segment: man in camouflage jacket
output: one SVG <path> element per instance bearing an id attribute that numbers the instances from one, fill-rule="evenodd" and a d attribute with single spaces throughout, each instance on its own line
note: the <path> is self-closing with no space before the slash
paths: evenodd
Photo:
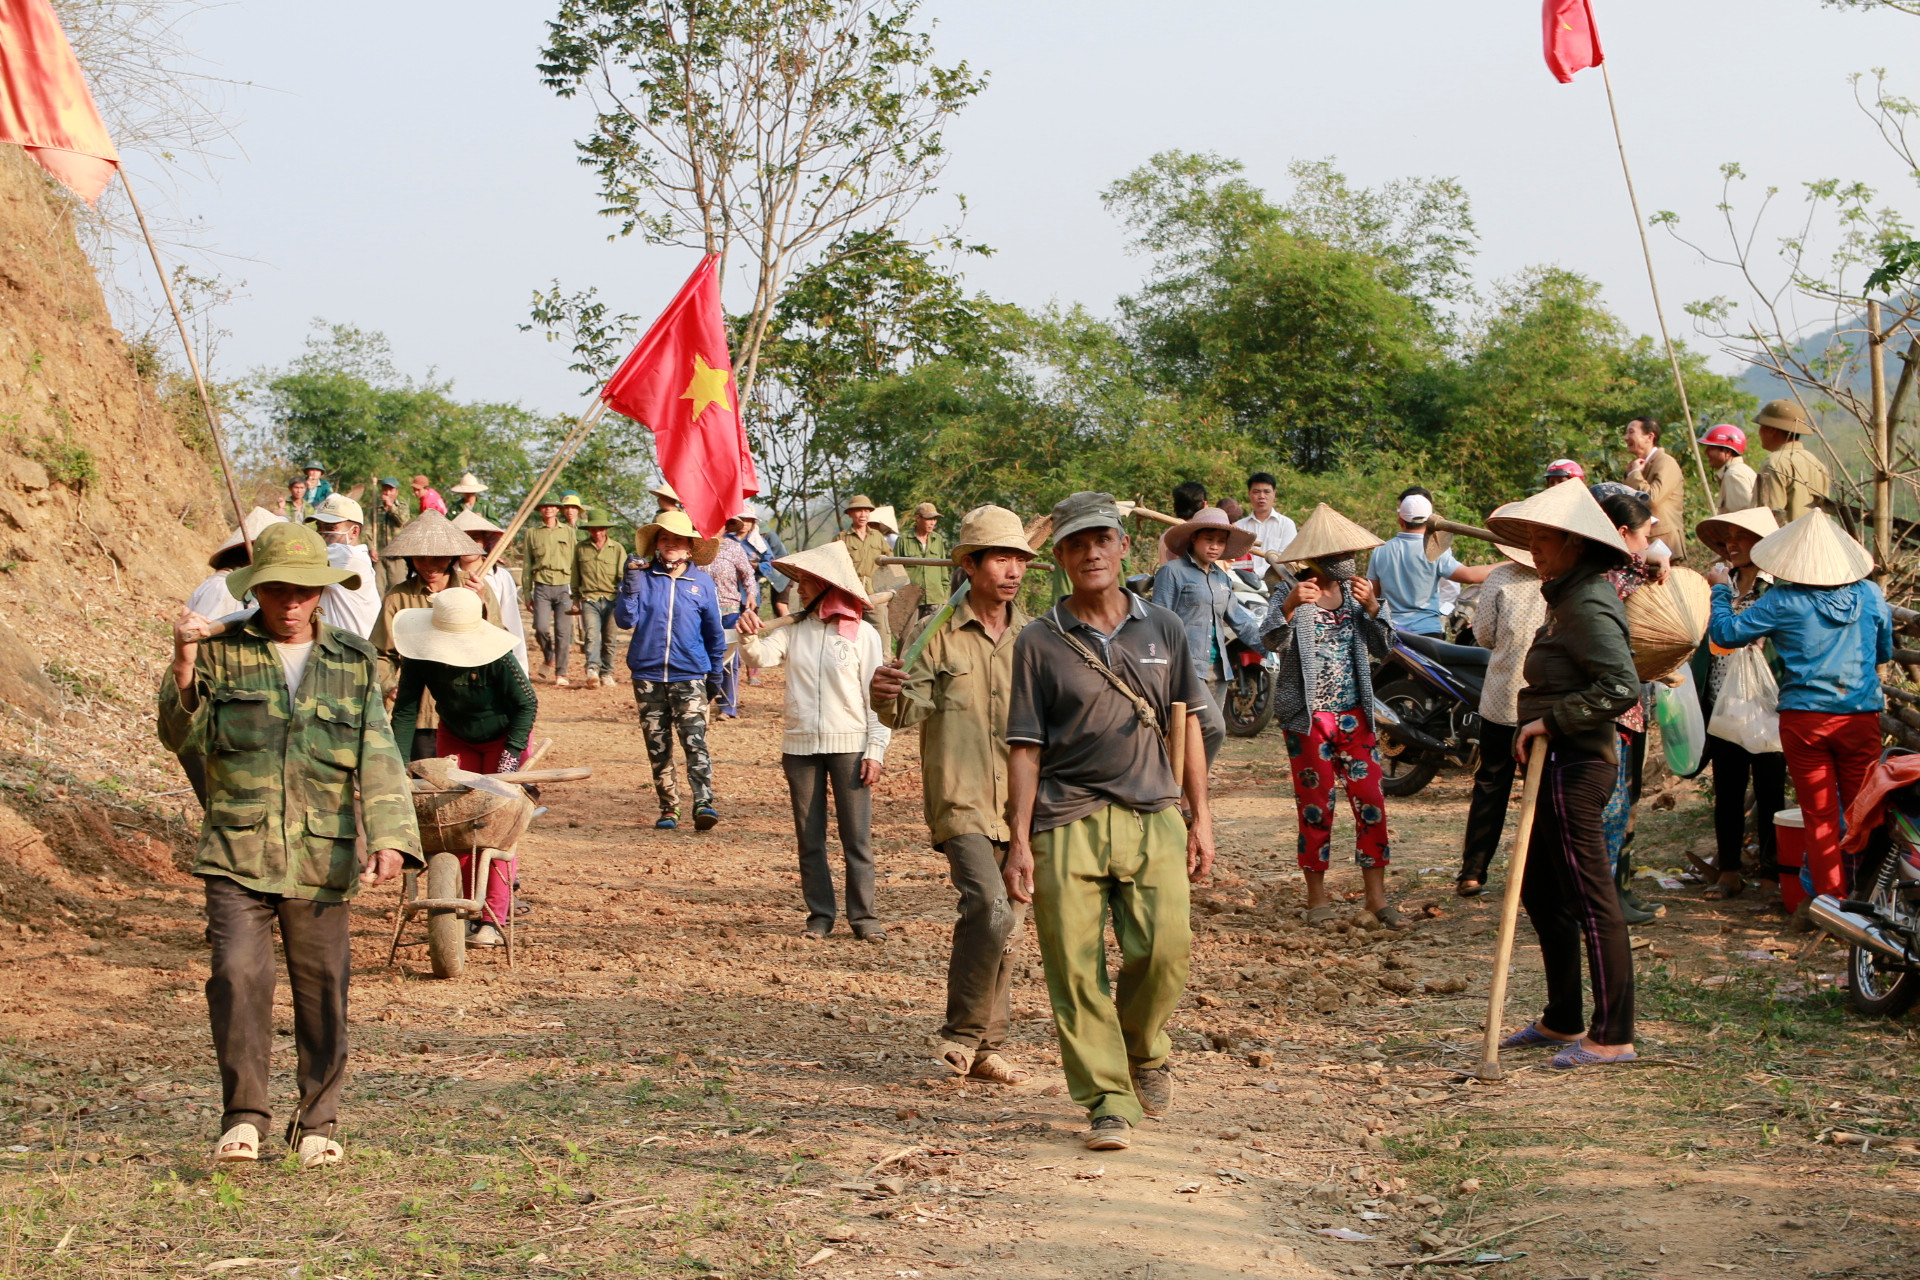
<path id="1" fill-rule="evenodd" d="M 173 666 L 159 689 L 159 738 L 170 751 L 204 754 L 209 795 L 193 872 L 204 880 L 212 968 L 206 990 L 224 1097 L 223 1135 L 214 1153 L 220 1161 L 253 1160 L 270 1117 L 269 1073 L 275 976 L 271 927 L 278 920 L 292 988 L 300 1097 L 286 1137 L 306 1166 L 337 1162 L 341 1149 L 333 1140 L 347 1056 L 346 999 L 350 962 L 348 901 L 362 888 L 381 884 L 406 865 L 422 865 L 409 779 L 389 729 L 371 643 L 313 616 L 324 586 L 357 585 L 358 573 L 330 566 L 324 542 L 309 527 L 277 523 L 255 538 L 253 563 L 235 572 L 232 580 L 260 602 L 259 612 L 235 631 L 208 639 L 207 620 L 188 612 L 175 625 Z"/>

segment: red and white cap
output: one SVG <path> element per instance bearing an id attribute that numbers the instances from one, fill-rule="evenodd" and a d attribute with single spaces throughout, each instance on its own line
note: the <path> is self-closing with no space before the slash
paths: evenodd
<path id="1" fill-rule="evenodd" d="M 1712 446 L 1727 449 L 1737 454 L 1744 454 L 1747 442 L 1744 431 L 1738 427 L 1730 424 L 1720 424 L 1709 427 L 1697 442 L 1704 446 Z"/>
<path id="2" fill-rule="evenodd" d="M 1546 478 L 1568 477 L 1584 481 L 1586 475 L 1583 466 L 1575 460 L 1563 458 L 1550 462 L 1543 473 Z"/>

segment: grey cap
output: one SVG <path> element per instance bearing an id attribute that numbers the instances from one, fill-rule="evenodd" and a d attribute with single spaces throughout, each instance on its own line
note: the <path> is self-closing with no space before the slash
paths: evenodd
<path id="1" fill-rule="evenodd" d="M 1123 520 L 1115 499 L 1110 494 L 1098 492 L 1080 492 L 1069 495 L 1056 504 L 1051 513 L 1053 545 L 1058 546 L 1061 541 L 1074 534 L 1089 529 L 1108 527 L 1124 531 Z"/>

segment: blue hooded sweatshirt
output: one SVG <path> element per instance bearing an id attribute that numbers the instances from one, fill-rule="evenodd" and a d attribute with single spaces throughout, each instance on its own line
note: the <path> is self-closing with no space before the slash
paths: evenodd
<path id="1" fill-rule="evenodd" d="M 1713 586 L 1709 638 L 1723 648 L 1736 648 L 1762 638 L 1771 638 L 1784 673 L 1780 688 L 1779 709 L 1834 714 L 1877 712 L 1885 707 L 1877 666 L 1892 659 L 1893 635 L 1891 611 L 1878 585 L 1863 581 L 1826 589 L 1781 581 L 1741 614 L 1731 612 L 1732 587 L 1723 584 Z"/>

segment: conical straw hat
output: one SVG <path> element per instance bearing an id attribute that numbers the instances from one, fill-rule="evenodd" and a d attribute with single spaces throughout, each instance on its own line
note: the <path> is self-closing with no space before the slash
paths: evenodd
<path id="1" fill-rule="evenodd" d="M 869 517 L 870 524 L 881 529 L 884 533 L 892 535 L 899 533 L 899 522 L 897 514 L 892 504 L 886 504 L 874 510 Z"/>
<path id="2" fill-rule="evenodd" d="M 1752 551 L 1753 562 L 1762 570 L 1788 582 L 1817 587 L 1833 587 L 1861 580 L 1873 571 L 1874 561 L 1869 552 L 1824 511 L 1813 510 L 1764 538 Z"/>
<path id="3" fill-rule="evenodd" d="M 479 494 L 487 492 L 489 487 L 477 478 L 473 472 L 469 471 L 462 474 L 458 483 L 450 487 L 452 492 L 462 494 Z"/>
<path id="4" fill-rule="evenodd" d="M 1671 567 L 1665 582 L 1644 584 L 1627 599 L 1624 606 L 1636 668 L 1642 681 L 1660 680 L 1692 658 L 1706 632 L 1710 611 L 1711 589 L 1699 572 L 1680 566 Z"/>
<path id="5" fill-rule="evenodd" d="M 1779 526 L 1770 507 L 1759 506 L 1713 516 L 1701 521 L 1696 527 L 1696 537 L 1719 553 L 1721 541 L 1733 528 L 1743 529 L 1765 538 L 1778 530 Z"/>
<path id="6" fill-rule="evenodd" d="M 1339 557 L 1381 546 L 1383 541 L 1361 526 L 1342 515 L 1326 503 L 1320 503 L 1280 555 L 1281 561 L 1294 562 L 1329 557 Z"/>
<path id="7" fill-rule="evenodd" d="M 469 589 L 455 586 L 435 594 L 430 607 L 403 609 L 394 614 L 391 627 L 394 646 L 403 658 L 431 661 L 462 668 L 482 667 L 514 649 L 517 637 L 485 619 L 482 598 Z"/>
<path id="8" fill-rule="evenodd" d="M 837 540 L 775 560 L 772 567 L 790 577 L 806 575 L 847 592 L 864 603 L 871 603 L 861 583 L 845 544 Z"/>
<path id="9" fill-rule="evenodd" d="M 504 533 L 503 529 L 475 511 L 468 510 L 454 516 L 451 522 L 455 528 L 469 534 L 480 533 Z"/>
<path id="10" fill-rule="evenodd" d="M 1562 483 L 1548 488 L 1522 501 L 1506 504 L 1495 510 L 1485 523 L 1487 529 L 1495 535 L 1497 542 L 1524 548 L 1530 547 L 1532 527 L 1539 526 L 1573 534 L 1611 550 L 1624 559 L 1631 554 L 1617 530 L 1586 486 L 1575 483 Z"/>
<path id="11" fill-rule="evenodd" d="M 430 510 L 414 518 L 381 547 L 381 558 L 440 557 L 454 557 L 484 554 L 486 550 L 439 512 Z"/>
<path id="12" fill-rule="evenodd" d="M 236 567 L 247 562 L 241 531 L 235 528 L 222 542 L 209 558 L 209 567 L 216 569 Z M 253 541 L 270 524 L 285 522 L 285 518 L 256 505 L 249 512 L 245 518 L 246 541 Z"/>

